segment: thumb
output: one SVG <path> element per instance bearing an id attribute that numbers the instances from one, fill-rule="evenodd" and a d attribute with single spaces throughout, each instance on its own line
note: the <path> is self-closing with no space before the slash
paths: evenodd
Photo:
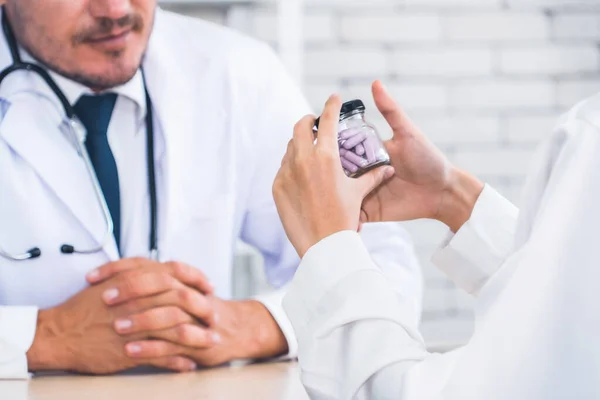
<path id="1" fill-rule="evenodd" d="M 395 135 L 406 129 L 407 125 L 411 123 L 406 115 L 381 82 L 378 80 L 373 83 L 372 90 L 375 103 L 378 109 L 392 129 Z"/>
<path id="2" fill-rule="evenodd" d="M 390 166 L 383 166 L 370 171 L 357 179 L 361 194 L 363 199 L 370 193 L 384 182 L 393 176 L 395 172 L 394 168 Z"/>

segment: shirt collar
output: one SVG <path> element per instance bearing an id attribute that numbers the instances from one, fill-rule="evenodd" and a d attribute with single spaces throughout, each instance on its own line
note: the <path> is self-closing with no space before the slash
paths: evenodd
<path id="1" fill-rule="evenodd" d="M 136 121 L 142 121 L 146 115 L 146 93 L 143 79 L 141 71 L 138 69 L 132 79 L 122 85 L 112 88 L 107 91 L 124 97 L 134 102 L 136 106 Z M 50 75 L 65 95 L 70 104 L 74 105 L 82 95 L 89 95 L 94 93 L 91 89 L 79 83 L 65 77 L 53 71 L 48 69 Z M 37 88 L 41 93 L 51 92 L 50 88 L 41 80 L 37 80 Z M 40 64 L 34 58 L 21 48 L 22 57 L 24 61 Z M 59 102 L 55 95 L 51 97 L 58 103 Z M 62 106 L 59 105 L 62 111 Z"/>

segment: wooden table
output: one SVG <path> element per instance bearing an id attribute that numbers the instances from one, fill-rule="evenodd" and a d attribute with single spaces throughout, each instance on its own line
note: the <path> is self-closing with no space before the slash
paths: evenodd
<path id="1" fill-rule="evenodd" d="M 207 370 L 184 374 L 156 374 L 95 377 L 67 375 L 36 377 L 29 381 L 0 381 L 0 400 L 7 400 L 219 400 L 309 400 L 299 380 L 299 367 L 294 363 L 273 363 Z"/>

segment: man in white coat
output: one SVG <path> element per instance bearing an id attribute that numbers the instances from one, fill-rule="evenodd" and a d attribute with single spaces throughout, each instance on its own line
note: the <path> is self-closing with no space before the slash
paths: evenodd
<path id="1" fill-rule="evenodd" d="M 372 86 L 376 103 L 395 133 L 387 145 L 393 164 L 354 181 L 345 176 L 338 160 L 337 121 L 341 101 L 335 96 L 329 100 L 319 126 L 318 143 L 313 145 L 313 117 L 305 117 L 297 126 L 274 186 L 275 201 L 290 238 L 303 259 L 283 304 L 298 335 L 302 380 L 313 399 L 446 399 L 501 400 L 600 399 L 600 347 L 597 340 L 600 333 L 598 228 L 600 221 L 600 95 L 584 101 L 567 113 L 537 155 L 520 212 L 490 186 L 451 165 L 397 106 L 378 81 Z M 475 334 L 466 346 L 447 354 L 428 354 L 414 319 L 410 293 L 395 292 L 373 261 L 356 232 L 359 224 L 369 221 L 397 221 L 430 217 L 446 224 L 451 232 L 434 256 L 434 263 L 463 289 L 477 297 Z"/>
<path id="2" fill-rule="evenodd" d="M 48 71 L 86 129 L 85 142 L 103 197 L 96 196 L 83 159 L 65 122 L 65 112 L 56 95 L 36 73 L 19 71 L 9 75 L 0 86 L 0 378 L 26 378 L 29 371 L 70 370 L 88 373 L 110 373 L 147 365 L 181 371 L 224 363 L 234 359 L 259 359 L 295 355 L 296 340 L 281 305 L 282 291 L 247 300 L 232 301 L 232 261 L 238 237 L 259 249 L 264 257 L 267 279 L 280 289 L 293 275 L 299 261 L 282 228 L 272 197 L 272 183 L 294 123 L 309 110 L 305 100 L 269 47 L 216 25 L 160 11 L 155 0 L 5 0 L 4 27 L 12 26 L 18 51 L 10 52 L 7 33 L 0 41 L 0 70 L 12 64 L 16 54 Z M 390 225 L 364 232 L 364 238 L 374 243 L 374 257 L 400 281 L 419 272 L 410 245 L 400 228 Z M 158 260 L 150 261 L 151 213 L 150 159 L 154 160 L 156 173 Z M 100 247 L 108 227 L 98 200 L 104 197 L 114 224 L 113 235 Z M 99 249 L 83 255 L 63 250 L 66 242 L 79 249 Z M 148 137 L 154 138 L 155 150 L 148 156 Z M 418 300 L 420 287 L 406 287 Z M 145 118 L 153 114 L 152 125 Z M 153 124 L 154 136 L 147 133 Z M 413 304 L 417 313 L 420 300 Z"/>

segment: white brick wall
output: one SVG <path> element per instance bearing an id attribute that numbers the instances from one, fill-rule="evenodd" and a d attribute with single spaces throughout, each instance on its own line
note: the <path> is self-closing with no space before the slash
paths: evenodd
<path id="1" fill-rule="evenodd" d="M 527 168 L 536 145 L 548 134 L 559 115 L 579 100 L 600 90 L 600 0 L 306 0 L 305 34 L 306 38 L 305 93 L 317 111 L 332 92 L 339 92 L 347 98 L 360 97 L 366 102 L 371 118 L 386 137 L 390 132 L 374 110 L 369 87 L 372 80 L 380 77 L 431 138 L 457 163 L 482 177 L 513 201 L 518 201 Z M 431 341 L 455 342 L 466 340 L 472 328 L 472 299 L 458 291 L 428 260 L 447 230 L 441 224 L 429 221 L 417 221 L 403 224 L 413 235 L 422 263 L 427 287 L 423 327 L 425 337 Z M 272 43 L 275 39 L 275 21 L 272 6 L 259 6 L 252 14 L 247 32 Z M 219 20 L 213 13 L 209 18 Z M 203 12 L 188 10 L 198 15 Z"/>

